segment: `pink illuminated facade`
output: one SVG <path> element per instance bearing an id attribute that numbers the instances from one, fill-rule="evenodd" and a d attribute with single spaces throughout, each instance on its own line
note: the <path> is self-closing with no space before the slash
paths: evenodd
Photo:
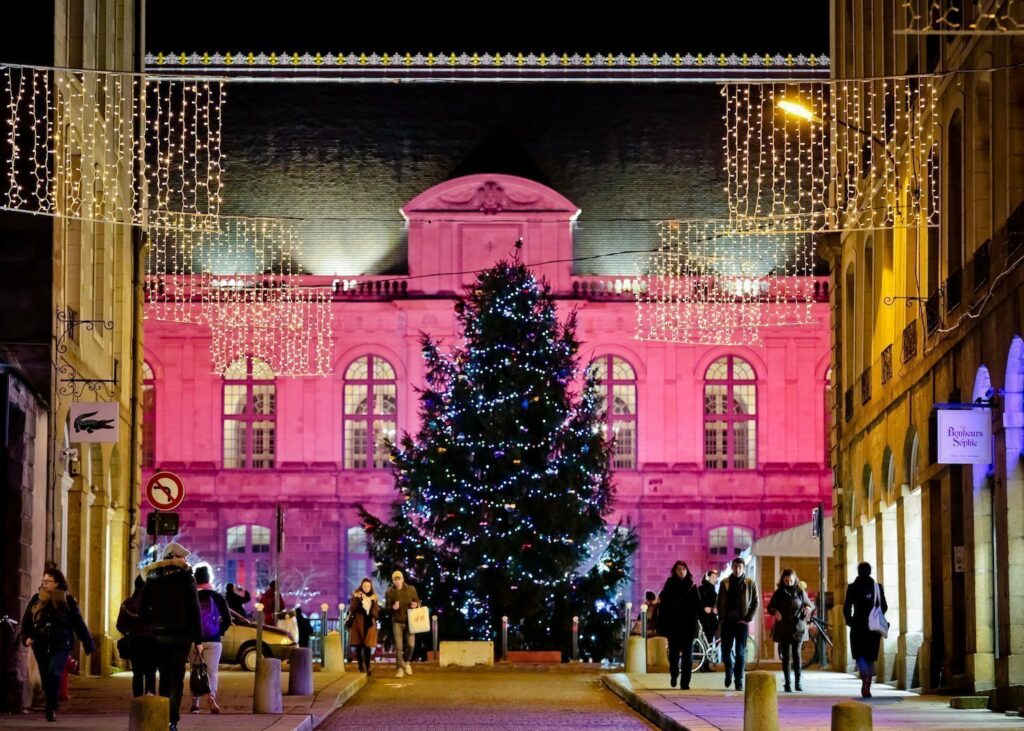
<path id="1" fill-rule="evenodd" d="M 145 431 L 148 439 L 145 478 L 157 467 L 182 475 L 188 492 L 181 510 L 181 541 L 218 569 L 217 580 L 261 588 L 270 576 L 275 538 L 275 505 L 285 509 L 285 548 L 279 566 L 287 602 L 299 596 L 309 608 L 347 596 L 359 579 L 371 572 L 356 505 L 384 515 L 395 493 L 380 439 L 416 429 L 418 403 L 415 389 L 424 376 L 418 336 L 424 331 L 450 340 L 455 337 L 454 299 L 473 278 L 472 273 L 509 254 L 516 239 L 523 239 L 522 257 L 550 283 L 565 312 L 578 310 L 583 363 L 593 362 L 603 375 L 610 430 L 616 434 L 617 515 L 638 527 L 640 541 L 630 593 L 635 604 L 645 589 L 659 589 L 674 559 L 684 559 L 696 570 L 722 565 L 757 538 L 807 521 L 820 500 L 830 505 L 831 478 L 827 462 L 826 398 L 829 355 L 827 279 L 807 279 L 816 294 L 816 325 L 765 330 L 763 347 L 714 347 L 636 341 L 633 297 L 627 283 L 636 274 L 632 264 L 621 278 L 572 274 L 573 229 L 580 210 L 560 194 L 538 183 L 508 175 L 474 175 L 447 181 L 419 195 L 401 210 L 408 223 L 408 275 L 385 277 L 356 277 L 335 282 L 333 376 L 318 378 L 279 378 L 257 359 L 240 360 L 221 376 L 211 373 L 209 331 L 199 326 L 147 321 L 145 329 L 148 392 Z"/>

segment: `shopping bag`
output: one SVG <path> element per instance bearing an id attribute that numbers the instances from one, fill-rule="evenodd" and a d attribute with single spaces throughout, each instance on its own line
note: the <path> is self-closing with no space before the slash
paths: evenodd
<path id="1" fill-rule="evenodd" d="M 869 630 L 876 632 L 886 639 L 889 631 L 889 623 L 884 614 L 880 606 L 879 585 L 875 581 L 874 605 L 871 610 L 868 617 L 868 626 Z"/>
<path id="2" fill-rule="evenodd" d="M 425 606 L 421 606 L 414 609 L 408 609 L 408 629 L 411 634 L 430 632 L 430 626 L 429 609 Z"/>
<path id="3" fill-rule="evenodd" d="M 190 690 L 193 698 L 198 698 L 202 696 L 207 695 L 211 692 L 210 682 L 207 665 L 204 660 L 202 653 L 197 651 L 193 656 L 190 671 Z"/>

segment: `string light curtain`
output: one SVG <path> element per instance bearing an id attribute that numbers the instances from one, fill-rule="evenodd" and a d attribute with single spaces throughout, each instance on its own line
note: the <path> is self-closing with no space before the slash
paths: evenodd
<path id="1" fill-rule="evenodd" d="M 149 211 L 187 212 L 216 217 L 223 197 L 221 135 L 225 88 L 222 81 L 150 79 L 126 72 L 81 71 L 0 64 L 0 104 L 3 108 L 2 131 L 5 143 L 1 164 L 0 207 L 17 211 L 114 223 L 143 224 Z"/>
<path id="2" fill-rule="evenodd" d="M 730 215 L 738 219 L 771 219 L 783 221 L 784 226 L 809 231 L 857 230 L 938 224 L 938 171 L 932 163 L 939 139 L 935 78 L 926 76 L 887 79 L 791 83 L 746 83 L 725 85 L 724 137 L 726 185 Z"/>
<path id="3" fill-rule="evenodd" d="M 808 277 L 813 267 L 813 236 L 806 232 L 759 228 L 726 220 L 683 221 L 674 220 L 657 223 L 660 246 L 647 262 L 637 293 L 637 339 L 699 344 L 744 345 L 761 345 L 764 328 L 813 324 L 813 282 Z"/>
<path id="4" fill-rule="evenodd" d="M 930 35 L 995 35 L 1024 34 L 1024 11 L 1019 0 L 962 0 L 958 3 L 947 0 L 901 0 L 900 6 L 904 24 L 895 33 Z"/>

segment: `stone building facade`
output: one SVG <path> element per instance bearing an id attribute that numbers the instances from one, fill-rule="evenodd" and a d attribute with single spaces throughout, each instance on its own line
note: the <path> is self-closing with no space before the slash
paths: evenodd
<path id="1" fill-rule="evenodd" d="M 978 691 L 1024 685 L 1024 473 L 1020 464 L 1024 419 L 1023 274 L 1019 266 L 1024 245 L 1024 37 L 1007 35 L 929 35 L 892 33 L 903 20 L 900 3 L 889 0 L 833 0 L 833 77 L 860 78 L 925 73 L 938 73 L 941 140 L 933 165 L 939 176 L 941 226 L 844 233 L 832 249 L 834 416 L 834 494 L 836 567 L 831 587 L 840 599 L 860 560 L 869 561 L 888 595 L 892 627 L 878 666 L 879 679 L 908 689 Z M 937 405 L 978 400 L 988 404 L 995 444 L 994 465 L 938 464 Z M 844 635 L 835 666 L 850 665 Z M 847 120 L 863 128 L 870 120 Z"/>

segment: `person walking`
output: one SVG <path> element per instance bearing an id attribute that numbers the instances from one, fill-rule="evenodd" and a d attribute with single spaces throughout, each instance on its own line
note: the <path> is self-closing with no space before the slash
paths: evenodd
<path id="1" fill-rule="evenodd" d="M 294 611 L 298 634 L 298 646 L 301 648 L 308 648 L 310 645 L 310 641 L 312 634 L 312 624 L 309 618 L 303 611 L 299 605 L 296 605 Z"/>
<path id="2" fill-rule="evenodd" d="M 162 560 L 145 567 L 146 582 L 143 588 L 140 617 L 151 624 L 156 644 L 160 695 L 169 699 L 170 731 L 177 731 L 184 684 L 185 666 L 193 643 L 200 654 L 204 650 L 199 598 L 196 583 L 186 559 L 191 553 L 178 543 L 170 543 L 164 550 Z"/>
<path id="3" fill-rule="evenodd" d="M 372 667 L 371 658 L 378 641 L 377 621 L 380 609 L 378 597 L 375 592 L 371 579 L 367 577 L 363 579 L 351 598 L 348 615 L 349 644 L 356 649 L 359 671 L 372 675 Z"/>
<path id="4" fill-rule="evenodd" d="M 199 659 L 207 665 L 210 693 L 206 696 L 210 712 L 216 714 L 221 710 L 217 700 L 219 663 L 222 655 L 222 638 L 231 625 L 230 612 L 226 599 L 214 589 L 210 582 L 210 571 L 208 566 L 202 565 L 195 568 L 194 577 L 197 585 L 202 632 L 202 652 L 193 652 L 193 659 Z M 190 713 L 199 713 L 200 697 L 192 696 Z"/>
<path id="5" fill-rule="evenodd" d="M 385 604 L 391 615 L 393 636 L 397 668 L 396 677 L 400 678 L 407 674 L 412 676 L 413 672 L 410 661 L 415 645 L 415 636 L 408 631 L 408 610 L 419 607 L 419 598 L 415 588 L 411 585 L 405 583 L 404 576 L 401 571 L 397 570 L 392 573 L 392 586 L 388 588 L 385 598 Z"/>
<path id="6" fill-rule="evenodd" d="M 719 574 L 718 570 L 712 569 L 706 572 L 698 589 L 700 599 L 701 611 L 699 615 L 700 624 L 706 640 L 709 645 L 713 642 L 718 632 L 719 622 L 717 611 L 717 585 Z M 713 672 L 710 661 L 702 664 L 701 671 L 706 673 Z"/>
<path id="7" fill-rule="evenodd" d="M 732 574 L 723 580 L 718 593 L 717 604 L 718 615 L 721 623 L 721 651 L 725 672 L 725 688 L 730 687 L 735 676 L 735 688 L 739 691 L 743 690 L 743 684 L 746 659 L 746 645 L 750 630 L 750 624 L 757 614 L 759 602 L 757 587 L 751 578 L 744 578 L 745 566 L 743 559 L 737 557 L 731 563 Z"/>
<path id="8" fill-rule="evenodd" d="M 800 648 L 807 633 L 807 619 L 814 610 L 814 606 L 799 585 L 795 570 L 786 567 L 782 572 L 778 585 L 769 602 L 768 611 L 775 619 L 772 629 L 772 640 L 777 643 L 783 671 L 785 692 L 792 692 L 790 672 L 791 666 L 796 691 L 802 691 L 801 680 L 801 655 Z"/>
<path id="9" fill-rule="evenodd" d="M 668 655 L 670 671 L 670 685 L 674 688 L 678 684 L 681 689 L 688 690 L 692 671 L 692 646 L 697 632 L 700 597 L 688 567 L 684 561 L 676 561 L 660 595 L 659 629 L 662 635 L 668 638 Z"/>
<path id="10" fill-rule="evenodd" d="M 874 673 L 874 665 L 878 658 L 882 634 L 869 627 L 869 617 L 875 606 L 879 607 L 883 615 L 888 609 L 883 587 L 871 577 L 872 566 L 866 562 L 861 562 L 857 567 L 858 575 L 848 586 L 843 609 L 845 623 L 850 629 L 850 644 L 851 654 L 856 662 L 862 682 L 861 695 L 866 698 L 871 697 L 870 687 Z"/>
<path id="11" fill-rule="evenodd" d="M 283 597 L 277 590 L 276 580 L 272 580 L 263 594 L 259 597 L 259 601 L 263 606 L 264 624 L 267 626 L 276 626 L 277 622 L 276 612 L 283 611 L 284 607 Z M 275 597 L 277 601 L 275 610 Z"/>
<path id="12" fill-rule="evenodd" d="M 250 593 L 243 587 L 229 582 L 226 586 L 225 597 L 230 610 L 245 618 L 249 619 L 249 614 L 245 606 L 251 599 Z"/>
<path id="13" fill-rule="evenodd" d="M 22 620 L 22 643 L 31 649 L 39 669 L 45 696 L 45 716 L 47 721 L 56 723 L 61 678 L 73 646 L 75 635 L 81 641 L 87 654 L 96 652 L 96 645 L 83 619 L 77 602 L 69 591 L 68 583 L 62 572 L 56 568 L 49 568 L 44 571 L 38 591 L 30 600 Z"/>
<path id="14" fill-rule="evenodd" d="M 142 620 L 140 615 L 143 589 L 145 580 L 139 575 L 135 577 L 133 594 L 121 604 L 116 624 L 116 629 L 124 635 L 129 647 L 129 654 L 133 676 L 132 681 L 133 696 L 154 695 L 156 691 L 156 657 L 157 653 L 152 628 L 148 623 Z"/>

